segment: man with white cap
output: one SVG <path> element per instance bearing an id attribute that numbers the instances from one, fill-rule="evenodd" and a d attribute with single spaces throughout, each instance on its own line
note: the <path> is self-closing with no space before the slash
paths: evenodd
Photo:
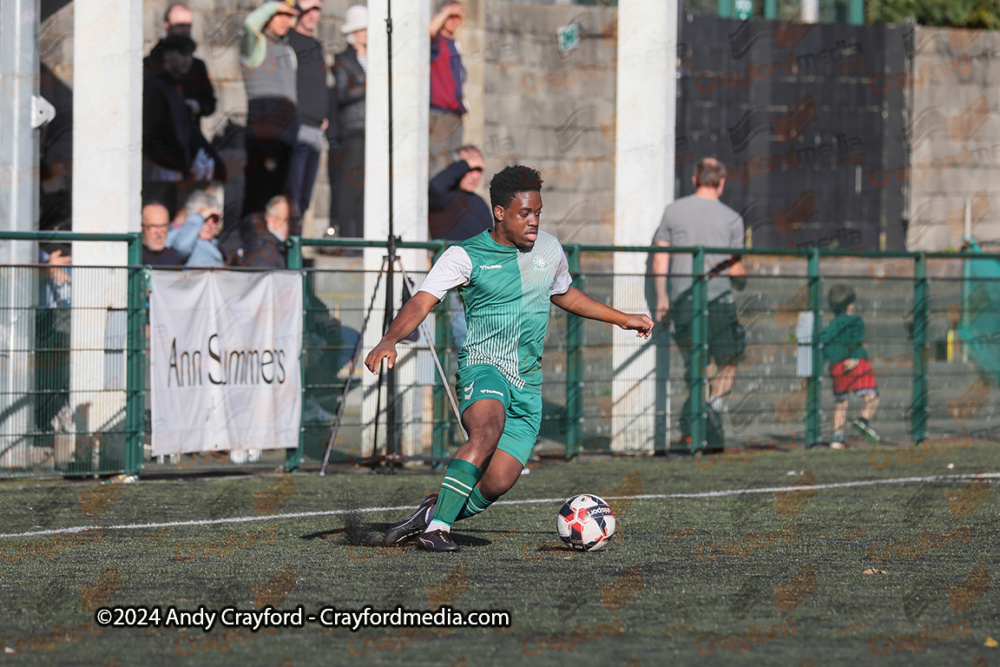
<path id="1" fill-rule="evenodd" d="M 322 0 L 300 0 L 298 5 L 300 13 L 294 30 L 289 33 L 289 44 L 294 49 L 297 61 L 297 108 L 300 125 L 288 173 L 287 188 L 300 216 L 304 216 L 309 206 L 322 151 L 323 137 L 328 124 L 327 116 L 326 67 L 322 44 L 315 38 L 323 7 Z"/>
<path id="2" fill-rule="evenodd" d="M 364 234 L 365 127 L 366 72 L 368 63 L 367 44 L 368 11 L 366 7 L 357 5 L 348 8 L 342 29 L 349 46 L 337 56 L 334 65 L 338 151 L 331 146 L 331 177 L 332 217 L 340 227 L 340 235 L 349 238 L 362 238 Z"/>

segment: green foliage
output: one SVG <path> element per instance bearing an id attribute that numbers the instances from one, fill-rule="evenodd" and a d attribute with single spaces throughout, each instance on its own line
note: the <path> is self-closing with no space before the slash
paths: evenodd
<path id="1" fill-rule="evenodd" d="M 926 26 L 967 28 L 972 29 L 1000 29 L 1000 0 L 867 0 L 865 4 L 866 23 L 905 23 L 911 16 L 918 23 Z"/>

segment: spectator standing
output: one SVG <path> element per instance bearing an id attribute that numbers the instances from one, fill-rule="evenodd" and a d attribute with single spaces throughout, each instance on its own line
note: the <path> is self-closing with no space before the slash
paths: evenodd
<path id="1" fill-rule="evenodd" d="M 674 339 L 685 361 L 685 379 L 689 382 L 692 359 L 692 326 L 693 312 L 692 275 L 703 273 L 711 278 L 708 283 L 708 359 L 716 364 L 717 371 L 708 384 L 709 447 L 716 450 L 722 446 L 721 414 L 724 408 L 724 398 L 732 391 L 738 362 L 743 359 L 746 344 L 744 331 L 737 318 L 731 282 L 740 289 L 746 272 L 737 255 L 705 254 L 705 267 L 694 267 L 692 254 L 653 253 L 652 272 L 656 289 L 655 322 L 664 322 L 668 315 L 674 326 Z M 740 214 L 720 201 L 726 178 L 726 168 L 714 158 L 708 157 L 700 161 L 692 178 L 696 193 L 677 200 L 666 207 L 652 244 L 663 248 L 674 245 L 740 248 L 744 247 L 744 223 Z M 690 443 L 690 428 L 687 402 L 682 410 L 680 426 L 683 442 Z"/>
<path id="2" fill-rule="evenodd" d="M 183 265 L 183 261 L 178 253 L 171 248 L 167 247 L 167 237 L 170 220 L 169 213 L 164 205 L 157 203 L 150 203 L 143 207 L 141 220 L 143 252 L 142 261 L 143 265 L 166 267 Z"/>
<path id="3" fill-rule="evenodd" d="M 185 207 L 186 217 L 181 227 L 171 226 L 167 234 L 166 245 L 176 251 L 187 267 L 200 267 L 220 268 L 226 265 L 217 238 L 222 229 L 223 214 L 218 199 L 204 191 L 197 191 L 188 198 Z"/>
<path id="4" fill-rule="evenodd" d="M 178 183 L 194 180 L 210 180 L 214 172 L 214 162 L 208 154 L 207 147 L 192 115 L 180 87 L 180 80 L 190 70 L 195 43 L 188 37 L 180 35 L 169 35 L 161 41 L 163 68 L 145 78 L 143 92 L 143 177 L 145 198 L 157 198 L 172 206 L 175 202 Z"/>
<path id="5" fill-rule="evenodd" d="M 482 178 L 485 165 L 482 153 L 472 145 L 459 148 L 460 159 L 450 165 L 429 182 L 429 230 L 431 238 L 458 241 L 464 241 L 482 232 L 493 228 L 493 214 L 484 200 L 474 193 Z M 463 303 L 457 289 L 449 292 L 449 316 L 455 348 L 461 349 L 468 331 Z"/>
<path id="6" fill-rule="evenodd" d="M 204 61 L 193 57 L 190 68 L 179 80 L 178 84 L 193 117 L 197 120 L 210 116 L 215 112 L 217 103 L 213 87 Z M 167 36 L 178 35 L 190 38 L 193 18 L 193 14 L 187 6 L 176 2 L 169 5 L 164 14 L 163 26 Z M 145 77 L 162 71 L 164 64 L 164 39 L 161 39 L 143 61 Z"/>
<path id="7" fill-rule="evenodd" d="M 466 75 L 455 34 L 466 16 L 462 3 L 446 1 L 442 3 L 440 9 L 431 21 L 430 28 L 431 43 L 430 94 L 430 147 L 429 176 L 433 177 L 451 163 L 455 151 L 463 144 L 463 116 L 467 112 L 463 97 L 463 85 Z"/>
<path id="8" fill-rule="evenodd" d="M 295 53 L 288 41 L 288 34 L 298 12 L 292 0 L 280 2 L 269 0 L 246 17 L 240 51 L 243 77 L 248 99 L 248 110 L 246 140 L 247 162 L 244 192 L 243 216 L 263 210 L 267 201 L 285 190 L 293 148 L 297 144 L 299 123 L 297 109 L 297 63 Z"/>
<path id="9" fill-rule="evenodd" d="M 297 63 L 297 107 L 300 124 L 288 174 L 287 187 L 296 206 L 299 218 L 304 216 L 309 207 L 323 146 L 323 137 L 328 125 L 328 96 L 326 84 L 327 69 L 322 44 L 315 38 L 316 30 L 322 14 L 323 4 L 321 0 L 302 0 L 299 4 L 300 14 L 294 30 L 289 33 L 289 43 L 295 52 Z"/>
<path id="10" fill-rule="evenodd" d="M 336 184 L 331 189 L 331 195 L 336 197 L 336 213 L 334 217 L 339 227 L 340 236 L 350 238 L 364 238 L 365 131 L 366 109 L 367 34 L 368 12 L 366 7 L 355 5 L 347 10 L 345 21 L 341 29 L 348 43 L 344 51 L 336 56 L 334 68 L 339 153 L 334 168 Z"/>

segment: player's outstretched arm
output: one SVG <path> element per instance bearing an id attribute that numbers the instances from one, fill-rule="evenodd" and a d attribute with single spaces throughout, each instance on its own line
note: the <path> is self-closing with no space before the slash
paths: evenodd
<path id="1" fill-rule="evenodd" d="M 623 329 L 637 331 L 639 337 L 648 338 L 654 324 L 648 316 L 635 314 L 626 314 L 599 302 L 590 297 L 575 287 L 570 287 L 568 291 L 561 295 L 555 295 L 551 297 L 552 303 L 569 312 L 582 317 L 610 323 L 618 326 Z"/>
<path id="2" fill-rule="evenodd" d="M 418 291 L 403 307 L 393 320 L 381 341 L 370 351 L 365 360 L 365 365 L 373 374 L 377 372 L 382 359 L 387 359 L 389 368 L 393 367 L 397 355 L 395 346 L 398 341 L 410 335 L 420 324 L 439 302 L 437 298 L 428 292 Z"/>

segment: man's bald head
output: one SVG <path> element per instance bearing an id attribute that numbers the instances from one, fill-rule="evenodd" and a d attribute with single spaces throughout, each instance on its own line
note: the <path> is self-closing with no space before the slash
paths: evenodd
<path id="1" fill-rule="evenodd" d="M 179 3 L 173 3 L 165 10 L 163 27 L 167 34 L 177 34 L 185 36 L 190 36 L 193 19 L 193 14 L 189 8 L 183 4 Z"/>
<path id="2" fill-rule="evenodd" d="M 141 217 L 143 245 L 151 251 L 156 252 L 162 251 L 166 245 L 166 239 L 170 220 L 168 210 L 160 203 L 151 203 L 143 207 Z"/>
<path id="3" fill-rule="evenodd" d="M 278 195 L 269 200 L 265 208 L 265 219 L 267 227 L 273 234 L 282 240 L 286 240 L 289 235 L 289 221 L 291 210 L 288 199 L 282 195 Z"/>

